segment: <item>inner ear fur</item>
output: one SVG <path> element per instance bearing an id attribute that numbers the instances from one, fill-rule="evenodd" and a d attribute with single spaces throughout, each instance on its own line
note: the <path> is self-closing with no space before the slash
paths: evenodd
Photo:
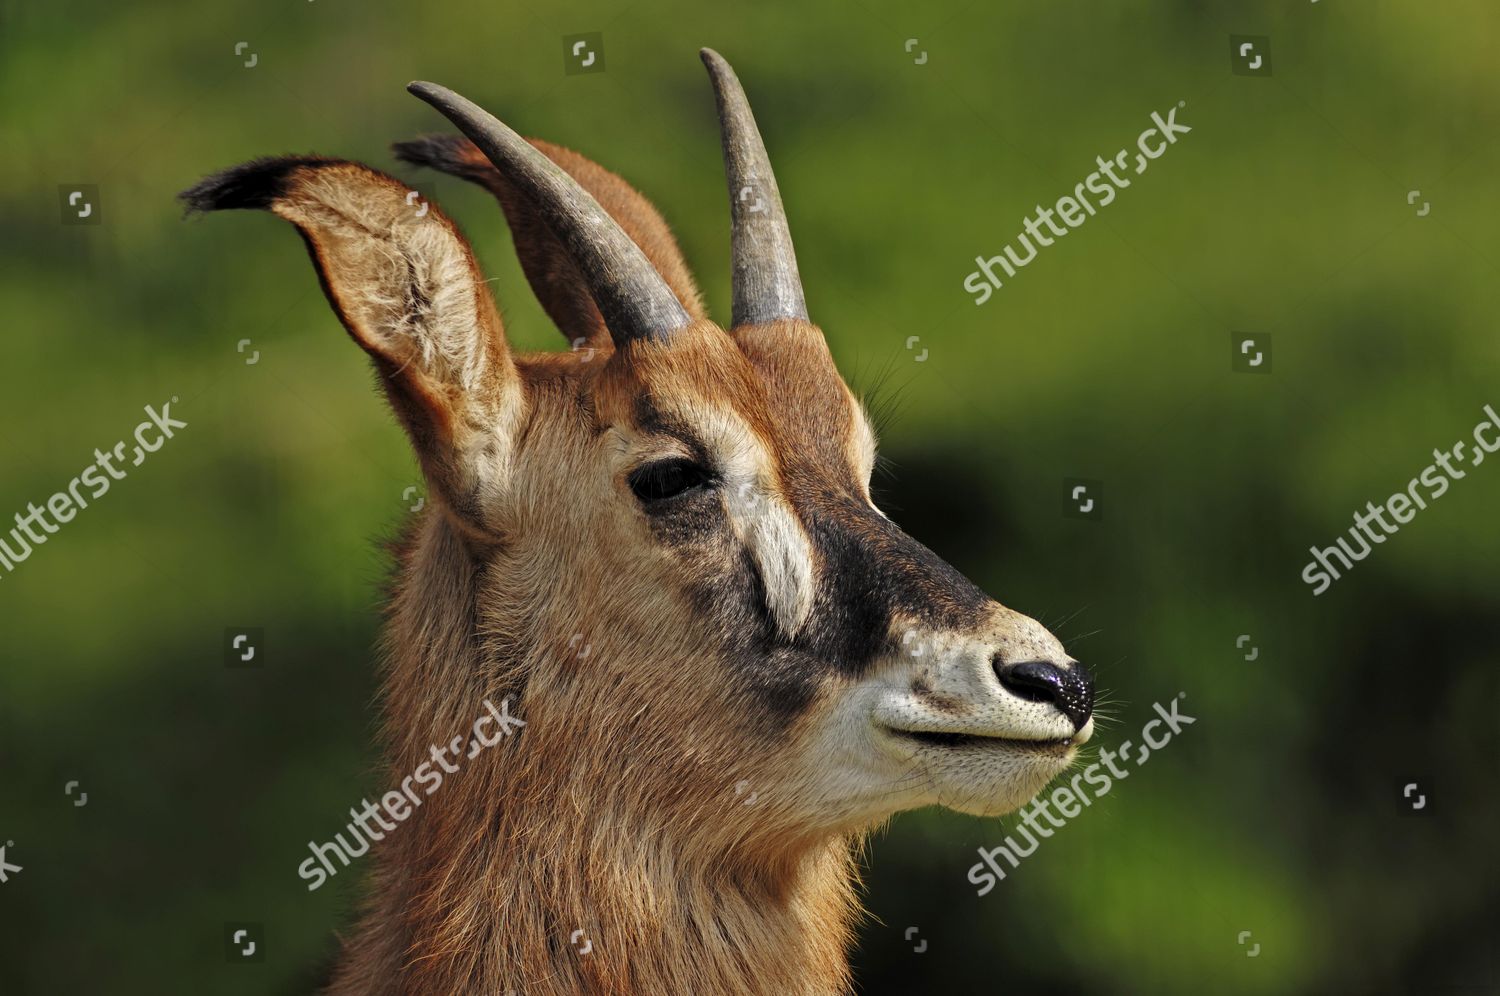
<path id="1" fill-rule="evenodd" d="M 330 304 L 354 340 L 373 358 L 382 385 L 410 437 L 430 483 L 465 524 L 488 532 L 496 493 L 505 487 L 513 431 L 519 420 L 523 394 L 517 370 L 505 342 L 502 323 L 467 240 L 435 205 L 426 204 L 394 178 L 358 163 L 315 156 L 258 159 L 214 174 L 181 195 L 191 211 L 255 208 L 268 210 L 295 225 L 305 241 Z"/>

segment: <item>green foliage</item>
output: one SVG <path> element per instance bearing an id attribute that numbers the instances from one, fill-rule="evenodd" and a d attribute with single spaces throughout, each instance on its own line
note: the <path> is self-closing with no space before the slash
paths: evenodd
<path id="1" fill-rule="evenodd" d="M 871 846 L 870 922 L 855 958 L 866 992 L 1341 993 L 1500 982 L 1488 947 L 1500 919 L 1495 854 L 1499 466 L 1481 466 L 1318 598 L 1299 578 L 1309 545 L 1330 546 L 1365 502 L 1394 493 L 1500 401 L 1496 351 L 1495 8 L 1484 0 L 1400 4 L 1004 3 L 674 4 L 336 3 L 141 5 L 94 2 L 2 8 L 0 298 L 7 321 L 0 513 L 42 502 L 167 397 L 189 426 L 0 582 L 0 841 L 26 870 L 0 888 L 0 988 L 8 992 L 307 992 L 321 979 L 358 890 L 352 874 L 309 896 L 293 872 L 307 841 L 331 835 L 348 805 L 373 788 L 372 667 L 384 553 L 418 472 L 361 359 L 329 312 L 295 235 L 278 219 L 251 215 L 183 221 L 173 195 L 205 173 L 261 154 L 312 151 L 360 159 L 417 183 L 459 219 L 475 243 L 520 348 L 563 347 L 525 287 L 494 202 L 455 180 L 397 171 L 385 145 L 443 124 L 402 86 L 429 77 L 476 98 L 517 127 L 595 156 L 652 197 L 675 228 L 716 316 L 728 316 L 728 212 L 701 44 L 720 48 L 745 80 L 779 174 L 813 313 L 854 385 L 897 398 L 882 444 L 895 473 L 879 482 L 896 519 L 1008 605 L 1056 626 L 1114 703 L 1102 745 L 1134 737 L 1156 702 L 1185 691 L 1199 722 L 980 899 L 964 872 L 1013 825 L 933 811 L 899 817 Z M 1112 203 L 976 307 L 962 280 L 1088 172 L 1180 101 L 1187 134 Z M 220 927 L 233 919 L 267 924 L 266 962 L 226 965 Z M 224 668 L 222 631 L 243 624 L 267 629 L 264 669 Z M 1267 377 L 1230 372 L 1231 332 L 1272 336 L 1275 368 Z M 603 31 L 607 72 L 564 75 L 562 35 Z M 1274 76 L 1231 74 L 1229 34 L 1270 35 Z M 58 185 L 99 184 L 100 225 L 59 225 Z M 1061 515 L 1065 476 L 1105 481 L 1103 522 Z M 1435 781 L 1430 812 L 1403 816 L 1397 786 L 1410 775 Z M 902 938 L 912 924 L 931 942 L 920 956 Z M 90 796 L 81 808 L 62 793 L 74 778 Z M 1236 635 L 1252 634 L 1259 658 L 1245 662 Z M 247 70 L 233 48 L 244 39 L 259 61 Z"/>

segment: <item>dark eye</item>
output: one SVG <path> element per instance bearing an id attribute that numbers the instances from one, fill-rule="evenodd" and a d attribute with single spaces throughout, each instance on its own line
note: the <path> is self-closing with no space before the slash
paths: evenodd
<path id="1" fill-rule="evenodd" d="M 690 460 L 679 458 L 673 458 L 654 462 L 639 467 L 629 475 L 628 482 L 637 498 L 644 503 L 656 502 L 671 498 L 711 483 L 712 477 L 706 469 Z"/>

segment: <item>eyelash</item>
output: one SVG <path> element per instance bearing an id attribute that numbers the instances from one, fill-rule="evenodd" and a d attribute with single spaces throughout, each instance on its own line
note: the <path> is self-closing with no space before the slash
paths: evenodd
<path id="1" fill-rule="evenodd" d="M 692 461 L 684 458 L 671 458 L 646 464 L 632 471 L 627 480 L 632 491 L 643 504 L 662 502 L 713 484 L 716 480 L 707 469 Z"/>

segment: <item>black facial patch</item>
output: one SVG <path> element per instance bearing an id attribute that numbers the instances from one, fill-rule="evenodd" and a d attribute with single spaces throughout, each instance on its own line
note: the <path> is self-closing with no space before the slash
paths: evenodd
<path id="1" fill-rule="evenodd" d="M 825 494 L 822 501 L 803 505 L 803 524 L 815 550 L 818 572 L 813 611 L 792 644 L 827 666 L 853 678 L 862 674 L 876 657 L 894 650 L 893 619 L 898 615 L 919 620 L 926 629 L 968 630 L 977 626 L 991 600 L 959 572 L 854 495 L 838 498 Z"/>
<path id="2" fill-rule="evenodd" d="M 732 532 L 721 495 L 711 491 L 689 497 L 657 513 L 647 512 L 654 539 L 669 548 L 680 563 L 694 615 L 710 621 L 720 637 L 716 655 L 728 661 L 732 678 L 740 682 L 747 697 L 769 709 L 781 725 L 804 709 L 815 692 L 821 669 L 802 652 L 780 641 L 776 624 L 769 611 L 766 587 L 753 557 Z"/>
<path id="3" fill-rule="evenodd" d="M 785 468 L 789 499 L 813 549 L 815 577 L 812 608 L 804 625 L 790 639 L 782 634 L 770 612 L 766 586 L 755 560 L 730 529 L 722 494 L 712 489 L 694 494 L 659 513 L 649 513 L 653 535 L 682 559 L 695 614 L 713 621 L 722 633 L 720 651 L 749 697 L 767 711 L 779 730 L 811 704 L 820 686 L 832 676 L 859 677 L 878 658 L 899 646 L 899 637 L 891 632 L 895 617 L 911 618 L 929 629 L 968 630 L 978 626 L 992 601 L 963 575 L 869 506 L 852 480 L 838 484 L 804 461 Z M 707 451 L 687 427 L 661 415 L 645 396 L 636 405 L 637 424 L 644 430 L 672 436 L 709 467 Z"/>
<path id="4" fill-rule="evenodd" d="M 958 572 L 854 495 L 826 496 L 809 511 L 803 508 L 800 520 L 814 548 L 816 574 L 813 604 L 805 625 L 790 639 L 782 634 L 770 612 L 765 583 L 750 552 L 733 535 L 719 497 L 652 520 L 655 535 L 685 557 L 689 587 L 695 613 L 713 620 L 723 633 L 720 651 L 748 695 L 770 714 L 779 730 L 807 707 L 822 684 L 833 675 L 859 677 L 877 657 L 893 652 L 900 641 L 890 632 L 896 615 L 913 619 L 932 629 L 970 630 L 979 624 L 991 600 Z"/>

